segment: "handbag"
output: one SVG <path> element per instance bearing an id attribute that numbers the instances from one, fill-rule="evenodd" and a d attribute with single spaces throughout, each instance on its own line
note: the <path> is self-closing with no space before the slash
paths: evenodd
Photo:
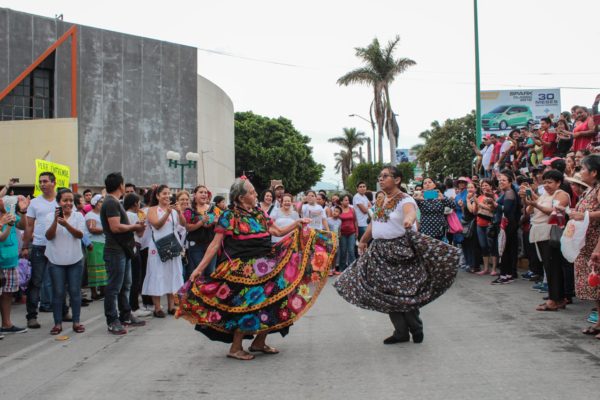
<path id="1" fill-rule="evenodd" d="M 453 234 L 462 233 L 463 229 L 462 225 L 459 220 L 458 217 L 454 211 L 453 211 L 445 216 L 448 224 L 449 230 L 449 232 Z"/>
<path id="2" fill-rule="evenodd" d="M 469 239 L 473 237 L 476 227 L 475 221 L 476 221 L 474 217 L 473 219 L 468 222 L 463 223 L 463 232 L 462 230 L 463 236 L 467 239 Z"/>
<path id="3" fill-rule="evenodd" d="M 549 246 L 553 248 L 557 248 L 560 249 L 561 247 L 561 240 L 564 230 L 564 228 L 562 228 L 557 225 L 552 225 L 550 231 Z"/>
<path id="4" fill-rule="evenodd" d="M 155 240 L 154 235 L 154 229 L 152 229 L 152 239 L 157 249 L 160 258 L 162 262 L 165 262 L 176 257 L 180 255 L 183 249 L 180 243 L 175 234 L 174 218 L 171 218 L 172 222 L 173 232 L 163 237 L 158 240 Z"/>

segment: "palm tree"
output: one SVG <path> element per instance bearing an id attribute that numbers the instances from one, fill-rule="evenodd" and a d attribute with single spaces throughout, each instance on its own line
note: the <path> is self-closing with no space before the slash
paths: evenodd
<path id="1" fill-rule="evenodd" d="M 360 132 L 355 128 L 343 128 L 344 135 L 328 139 L 329 143 L 335 143 L 339 145 L 344 149 L 346 154 L 348 155 L 352 154 L 352 157 L 349 157 L 349 173 L 351 173 L 354 168 L 354 160 L 356 152 L 354 150 L 358 147 L 364 144 L 367 140 L 364 132 Z"/>
<path id="2" fill-rule="evenodd" d="M 355 48 L 357 57 L 363 60 L 364 66 L 351 71 L 341 77 L 337 80 L 338 85 L 365 84 L 373 87 L 374 98 L 373 102 L 375 117 L 378 127 L 378 151 L 379 161 L 383 161 L 383 148 L 382 141 L 385 128 L 390 144 L 390 152 L 391 160 L 394 160 L 398 140 L 399 130 L 391 104 L 389 91 L 389 87 L 398 75 L 404 72 L 407 68 L 416 64 L 413 60 L 406 58 L 394 58 L 394 51 L 400 40 L 398 35 L 383 48 L 376 37 L 366 48 Z"/>
<path id="3" fill-rule="evenodd" d="M 341 173 L 344 190 L 346 187 L 347 179 L 351 172 L 351 166 L 353 162 L 353 158 L 357 156 L 356 152 L 350 153 L 342 149 L 339 153 L 334 153 L 334 159 L 335 163 L 334 167 L 337 174 Z"/>

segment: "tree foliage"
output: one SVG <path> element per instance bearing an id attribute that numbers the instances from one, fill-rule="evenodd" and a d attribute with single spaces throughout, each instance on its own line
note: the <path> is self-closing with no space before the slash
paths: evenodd
<path id="1" fill-rule="evenodd" d="M 278 179 L 282 180 L 287 192 L 295 193 L 309 189 L 321 179 L 325 166 L 316 162 L 312 156 L 312 147 L 309 146 L 310 138 L 296 130 L 290 120 L 280 117 L 276 119 L 258 115 L 250 112 L 235 112 L 235 135 L 236 173 L 237 177 L 252 170 L 250 178 L 258 191 L 268 188 L 272 179 Z"/>
<path id="2" fill-rule="evenodd" d="M 413 147 L 417 153 L 418 162 L 428 176 L 438 179 L 450 176 L 457 177 L 463 175 L 469 175 L 471 163 L 473 158 L 473 152 L 469 142 L 475 142 L 475 114 L 473 110 L 472 112 L 461 118 L 455 119 L 447 119 L 442 125 L 437 121 L 432 122 L 430 129 L 421 133 L 420 137 L 425 140 L 424 144 Z"/>
<path id="3" fill-rule="evenodd" d="M 399 35 L 382 47 L 377 37 L 366 47 L 355 47 L 355 54 L 362 61 L 363 66 L 348 72 L 338 79 L 337 84 L 347 86 L 353 84 L 360 84 L 372 86 L 374 96 L 372 105 L 375 115 L 379 135 L 378 150 L 379 162 L 383 159 L 382 139 L 385 127 L 390 144 L 390 151 L 391 159 L 394 159 L 399 133 L 399 128 L 392 108 L 389 87 L 398 75 L 404 72 L 407 68 L 417 63 L 409 58 L 394 58 L 394 52 L 400 40 Z"/>
<path id="4" fill-rule="evenodd" d="M 358 182 L 364 181 L 366 183 L 369 190 L 374 190 L 377 188 L 378 178 L 381 171 L 386 165 L 379 163 L 372 164 L 366 163 L 361 163 L 355 167 L 352 173 L 348 178 L 346 187 L 348 191 L 355 193 Z M 414 171 L 415 163 L 405 162 L 397 165 L 397 167 L 401 172 L 403 176 L 402 183 L 407 183 L 414 178 Z"/>
<path id="5" fill-rule="evenodd" d="M 364 181 L 366 183 L 369 190 L 376 190 L 378 177 L 383 167 L 383 163 L 368 164 L 370 163 L 361 163 L 355 167 L 352 173 L 348 178 L 346 188 L 349 192 L 355 193 L 358 182 Z"/>

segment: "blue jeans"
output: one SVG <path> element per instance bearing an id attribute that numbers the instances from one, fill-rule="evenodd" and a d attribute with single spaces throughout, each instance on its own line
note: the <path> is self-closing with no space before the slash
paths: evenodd
<path id="1" fill-rule="evenodd" d="M 52 286 L 52 282 L 49 271 L 49 262 L 48 267 L 45 269 L 42 280 L 42 284 L 40 294 L 40 308 L 47 309 L 52 309 L 52 301 L 53 295 Z"/>
<path id="2" fill-rule="evenodd" d="M 366 231 L 368 226 L 364 226 L 364 227 L 359 226 L 358 229 L 358 238 L 356 238 L 360 241 L 362 237 Z"/>
<path id="3" fill-rule="evenodd" d="M 210 244 L 198 244 L 188 248 L 187 253 L 188 259 L 188 263 L 185 267 L 184 276 L 184 281 L 187 281 L 193 271 L 199 264 L 203 258 L 209 245 Z M 206 277 L 215 271 L 217 258 L 216 255 L 203 272 L 203 275 Z"/>
<path id="4" fill-rule="evenodd" d="M 131 262 L 122 251 L 117 251 L 105 249 L 104 254 L 105 267 L 108 275 L 108 282 L 105 288 L 105 292 L 104 307 L 107 324 L 110 325 L 118 319 L 122 322 L 128 320 L 130 316 L 131 310 L 129 302 L 129 298 L 132 280 L 131 269 Z"/>
<path id="5" fill-rule="evenodd" d="M 488 256 L 497 257 L 498 255 L 498 243 L 497 239 L 490 239 L 487 234 L 488 234 L 488 230 L 489 226 L 487 227 L 483 227 L 477 226 L 477 234 L 482 256 L 485 257 L 490 257 Z"/>
<path id="6" fill-rule="evenodd" d="M 46 247 L 42 246 L 33 245 L 30 251 L 31 273 L 31 277 L 28 285 L 26 305 L 27 312 L 26 316 L 27 320 L 36 319 L 38 312 L 38 305 L 40 301 L 40 293 L 42 289 L 44 278 L 47 273 L 48 260 L 44 254 Z M 52 296 L 51 292 L 45 300 L 51 302 Z"/>
<path id="7" fill-rule="evenodd" d="M 83 259 L 72 265 L 56 265 L 49 262 L 48 267 L 49 274 L 51 278 L 53 290 L 53 315 L 55 325 L 61 325 L 63 318 L 63 313 L 65 305 L 65 286 L 68 286 L 68 289 L 72 311 L 73 324 L 80 322 L 81 298 L 81 283 L 83 271 Z"/>
<path id="8" fill-rule="evenodd" d="M 339 234 L 339 262 L 338 267 L 340 272 L 342 272 L 350 265 L 354 262 L 355 258 L 355 248 L 356 238 L 355 234 L 353 234 L 346 236 Z"/>

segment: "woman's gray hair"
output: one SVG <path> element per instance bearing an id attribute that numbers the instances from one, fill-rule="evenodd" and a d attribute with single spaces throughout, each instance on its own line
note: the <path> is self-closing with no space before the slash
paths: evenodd
<path id="1" fill-rule="evenodd" d="M 238 203 L 238 199 L 240 196 L 244 196 L 248 191 L 245 186 L 247 179 L 237 178 L 231 186 L 229 194 L 229 200 L 230 204 L 236 204 Z"/>

